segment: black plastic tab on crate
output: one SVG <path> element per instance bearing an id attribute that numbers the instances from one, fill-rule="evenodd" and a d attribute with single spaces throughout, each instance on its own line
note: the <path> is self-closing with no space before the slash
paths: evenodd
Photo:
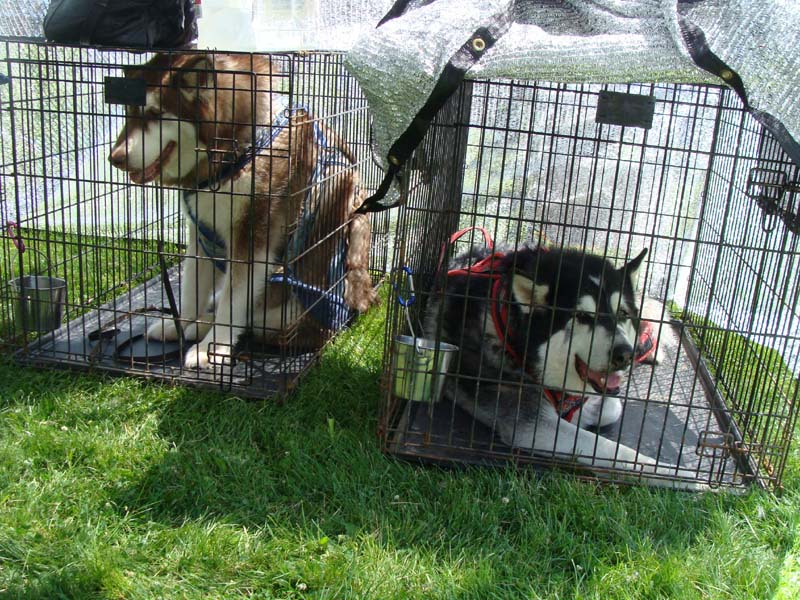
<path id="1" fill-rule="evenodd" d="M 595 119 L 597 123 L 615 125 L 635 127 L 650 129 L 652 124 L 656 99 L 652 96 L 605 91 L 600 91 Z"/>
<path id="2" fill-rule="evenodd" d="M 104 99 L 106 104 L 118 104 L 143 106 L 146 102 L 146 84 L 145 80 L 141 78 L 137 79 L 120 77 L 114 77 L 106 76 L 104 83 Z"/>

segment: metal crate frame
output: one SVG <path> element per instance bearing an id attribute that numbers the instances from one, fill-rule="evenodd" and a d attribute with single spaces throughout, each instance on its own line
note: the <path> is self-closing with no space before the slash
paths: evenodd
<path id="1" fill-rule="evenodd" d="M 153 55 L 127 49 L 96 49 L 50 44 L 23 38 L 0 37 L 0 66 L 11 81 L 0 87 L 0 165 L 0 185 L 4 231 L 0 261 L 0 347 L 26 364 L 100 370 L 122 374 L 133 374 L 256 397 L 287 394 L 315 362 L 332 332 L 324 330 L 313 344 L 282 321 L 274 345 L 247 343 L 237 349 L 237 366 L 196 372 L 183 368 L 182 361 L 191 344 L 167 351 L 142 340 L 143 329 L 156 320 L 169 319 L 169 294 L 161 282 L 165 274 L 172 283 L 172 296 L 179 297 L 181 260 L 190 224 L 181 210 L 178 191 L 156 185 L 132 185 L 123 172 L 109 168 L 107 156 L 123 123 L 126 106 L 106 102 L 105 78 L 122 76 L 124 68 L 145 63 Z M 306 107 L 316 123 L 340 135 L 354 156 L 353 165 L 341 171 L 358 170 L 363 195 L 376 187 L 381 174 L 371 155 L 369 110 L 356 82 L 344 69 L 341 53 L 223 54 L 267 58 L 281 70 L 270 76 L 270 85 L 291 107 Z M 13 278 L 32 274 L 54 276 L 68 281 L 64 325 L 51 332 L 30 332 L 15 326 L 15 292 L 8 283 Z M 375 286 L 383 278 L 388 261 L 389 220 L 386 214 L 372 216 L 370 270 Z M 340 225 L 317 244 L 344 245 L 345 227 Z M 21 256 L 11 244 L 19 233 L 30 250 Z M 136 351 L 124 352 L 127 339 L 139 345 Z M 230 76 L 251 79 L 257 74 L 244 71 Z M 326 171 L 322 184 L 341 176 Z M 193 51 L 166 53 L 171 59 Z M 16 223 L 19 228 L 5 228 L 6 221 Z M 278 269 L 292 268 L 285 259 Z"/>
<path id="2" fill-rule="evenodd" d="M 648 244 L 651 248 L 644 292 L 663 300 L 681 299 L 659 323 L 673 329 L 680 345 L 670 366 L 636 367 L 622 393 L 624 422 L 599 433 L 644 449 L 649 441 L 651 456 L 666 460 L 668 443 L 677 444 L 677 463 L 686 460 L 693 476 L 665 476 L 663 482 L 677 487 L 743 489 L 751 484 L 778 490 L 797 414 L 799 358 L 800 247 L 789 209 L 798 202 L 792 186 L 800 174 L 772 137 L 748 115 L 731 89 L 715 86 L 659 84 L 635 85 L 581 85 L 505 80 L 465 82 L 439 116 L 413 161 L 415 168 L 406 177 L 408 199 L 399 216 L 392 282 L 402 289 L 406 282 L 402 267 L 412 268 L 418 299 L 411 311 L 412 322 L 424 322 L 425 307 L 435 291 L 446 286 L 440 258 L 451 234 L 462 227 L 486 227 L 498 242 L 535 244 L 543 233 L 552 246 L 589 249 L 619 263 Z M 382 384 L 384 403 L 380 429 L 383 451 L 409 460 L 447 464 L 526 464 L 537 468 L 561 466 L 583 476 L 630 484 L 639 480 L 628 468 L 577 469 L 570 456 L 507 447 L 490 427 L 478 422 L 445 398 L 434 404 L 397 398 L 396 336 L 410 333 L 402 309 L 395 303 L 388 309 Z M 595 116 L 604 99 L 615 94 L 632 95 L 655 106 L 652 128 L 636 123 L 611 124 Z M 474 231 L 455 244 L 453 255 L 483 241 Z M 625 415 L 643 423 L 636 432 Z M 450 370 L 445 387 L 458 379 Z M 440 332 L 425 332 L 427 338 L 439 338 Z"/>

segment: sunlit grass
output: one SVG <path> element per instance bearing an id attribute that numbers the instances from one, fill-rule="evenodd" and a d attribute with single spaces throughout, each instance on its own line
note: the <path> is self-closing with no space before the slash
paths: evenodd
<path id="1" fill-rule="evenodd" d="M 64 315 L 65 322 L 108 302 L 160 273 L 157 241 L 121 237 L 81 235 L 51 231 L 22 229 L 21 234 L 26 250 L 21 254 L 9 238 L 0 240 L 0 344 L 14 336 L 14 300 L 16 293 L 10 282 L 21 275 L 39 275 L 55 277 L 66 281 L 67 293 Z M 178 263 L 181 251 L 173 242 L 164 245 L 165 261 L 170 265 Z"/>
<path id="2" fill-rule="evenodd" d="M 796 598 L 800 547 L 795 534 L 800 512 L 800 461 L 793 451 L 782 497 L 755 491 L 742 497 L 724 494 L 703 495 L 595 485 L 554 473 L 542 477 L 523 470 L 445 470 L 412 466 L 381 455 L 376 435 L 383 314 L 375 310 L 328 348 L 321 364 L 283 405 L 140 381 L 21 368 L 8 360 L 0 361 L 0 595 L 11 598 L 605 598 Z"/>

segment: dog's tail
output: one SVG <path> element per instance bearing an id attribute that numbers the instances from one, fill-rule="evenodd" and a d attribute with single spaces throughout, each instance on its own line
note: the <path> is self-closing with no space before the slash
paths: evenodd
<path id="1" fill-rule="evenodd" d="M 379 303 L 379 297 L 373 283 L 369 271 L 370 253 L 372 237 L 371 223 L 368 214 L 351 214 L 347 239 L 346 272 L 344 297 L 346 302 L 351 308 L 363 313 L 367 311 L 371 306 Z M 358 185 L 353 185 L 351 205 L 353 211 L 360 206 L 366 196 L 363 191 L 358 190 Z"/>
<path id="2" fill-rule="evenodd" d="M 349 221 L 346 239 L 346 268 L 344 298 L 349 307 L 362 313 L 367 311 L 371 306 L 379 304 L 379 297 L 374 285 L 369 271 L 372 237 L 371 220 L 367 214 L 355 214 L 355 210 L 360 207 L 367 196 L 366 192 L 360 186 L 358 171 L 353 167 L 344 176 L 345 180 L 339 190 L 347 210 L 347 217 Z M 334 132 L 327 128 L 328 145 L 337 148 L 351 165 L 355 165 L 356 159 L 347 144 Z"/>

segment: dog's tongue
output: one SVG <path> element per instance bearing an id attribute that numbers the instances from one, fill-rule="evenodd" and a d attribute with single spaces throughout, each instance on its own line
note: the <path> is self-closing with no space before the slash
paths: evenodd
<path id="1" fill-rule="evenodd" d="M 599 389 L 613 391 L 619 389 L 621 382 L 621 376 L 615 373 L 607 374 L 601 373 L 596 371 L 588 370 L 588 377 Z"/>

